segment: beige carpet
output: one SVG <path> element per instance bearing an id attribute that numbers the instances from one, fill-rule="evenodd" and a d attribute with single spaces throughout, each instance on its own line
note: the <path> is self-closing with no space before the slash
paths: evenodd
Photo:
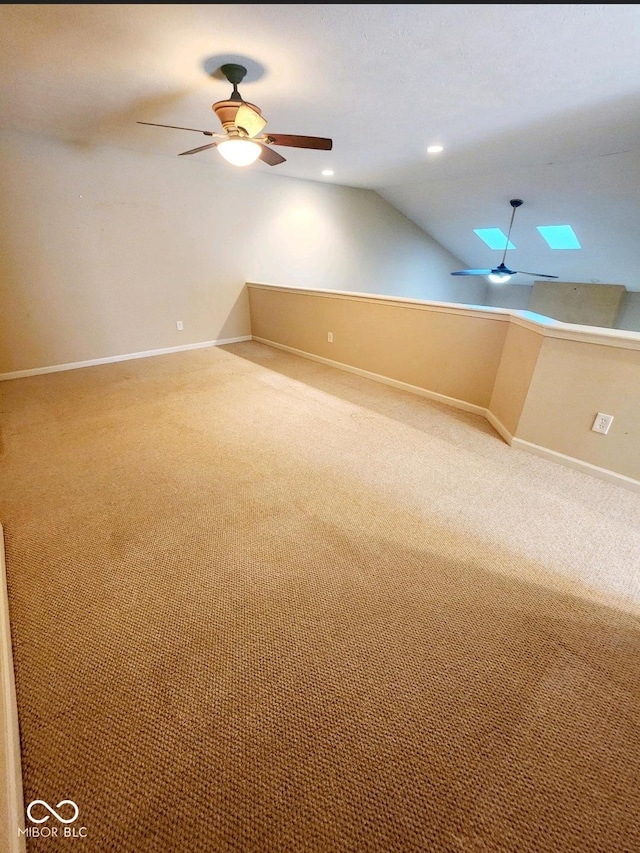
<path id="1" fill-rule="evenodd" d="M 26 802 L 74 800 L 86 840 L 29 840 L 28 851 L 63 849 L 120 853 L 303 853 L 520 852 L 638 853 L 640 845 L 640 495 L 508 447 L 482 418 L 257 344 L 244 343 L 0 383 L 2 439 L 0 509 L 5 536 Z"/>

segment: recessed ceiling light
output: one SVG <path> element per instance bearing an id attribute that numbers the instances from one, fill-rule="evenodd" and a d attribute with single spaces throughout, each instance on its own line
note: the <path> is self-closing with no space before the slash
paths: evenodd
<path id="1" fill-rule="evenodd" d="M 439 145 L 432 145 L 427 148 L 427 152 L 432 154 L 439 153 L 443 151 L 443 146 Z"/>
<path id="2" fill-rule="evenodd" d="M 483 229 L 474 229 L 474 231 L 491 249 L 504 251 L 506 245 L 508 249 L 514 249 L 516 248 L 510 240 L 507 245 L 507 236 L 498 228 L 485 228 Z"/>
<path id="3" fill-rule="evenodd" d="M 553 249 L 581 249 L 581 245 L 570 225 L 561 225 L 559 226 L 537 226 L 537 229 L 550 247 Z"/>
<path id="4" fill-rule="evenodd" d="M 324 169 L 321 174 L 326 177 L 329 177 L 334 175 L 334 171 L 330 169 Z"/>

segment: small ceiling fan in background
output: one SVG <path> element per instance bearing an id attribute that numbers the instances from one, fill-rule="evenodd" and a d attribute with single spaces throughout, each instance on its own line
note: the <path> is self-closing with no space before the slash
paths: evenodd
<path id="1" fill-rule="evenodd" d="M 536 278 L 555 279 L 559 277 L 552 275 L 512 270 L 504 264 L 508 247 L 516 209 L 524 203 L 521 199 L 511 199 L 510 204 L 512 208 L 512 213 L 504 251 L 501 263 L 492 269 L 471 269 L 452 272 L 451 275 L 458 276 L 488 276 L 491 282 L 499 284 L 508 282 L 511 277 L 518 274 L 532 276 Z"/>
<path id="2" fill-rule="evenodd" d="M 211 131 L 139 121 L 138 124 L 197 132 L 219 140 L 181 153 L 179 156 L 194 154 L 215 147 L 224 158 L 234 165 L 247 166 L 259 159 L 271 166 L 285 162 L 285 158 L 270 145 L 321 150 L 327 151 L 332 149 L 332 140 L 328 138 L 275 133 L 262 133 L 267 122 L 258 107 L 244 100 L 238 90 L 238 85 L 246 75 L 247 69 L 242 65 L 230 63 L 221 66 L 220 70 L 234 88 L 228 99 L 214 103 L 212 107 L 221 123 L 223 132 L 218 133 Z"/>

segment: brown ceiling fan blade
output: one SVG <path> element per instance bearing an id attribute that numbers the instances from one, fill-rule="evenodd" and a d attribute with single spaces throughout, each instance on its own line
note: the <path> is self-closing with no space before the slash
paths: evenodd
<path id="1" fill-rule="evenodd" d="M 261 148 L 261 153 L 258 158 L 272 167 L 279 164 L 285 162 L 285 158 L 281 156 L 278 152 L 273 150 L 269 146 L 262 143 L 258 143 Z"/>
<path id="2" fill-rule="evenodd" d="M 205 135 L 210 136 L 219 135 L 209 131 L 196 129 L 184 127 L 172 126 L 161 124 L 152 123 L 148 122 L 139 121 L 136 123 L 152 126 L 175 129 L 179 129 L 201 133 Z"/>
<path id="3" fill-rule="evenodd" d="M 332 139 L 325 138 L 285 134 L 276 134 L 270 132 L 265 135 L 271 144 L 302 148 L 322 150 L 332 150 Z"/>
<path id="4" fill-rule="evenodd" d="M 181 152 L 178 156 L 182 156 L 192 154 L 212 148 L 216 147 L 220 143 L 214 142 L 185 152 Z"/>

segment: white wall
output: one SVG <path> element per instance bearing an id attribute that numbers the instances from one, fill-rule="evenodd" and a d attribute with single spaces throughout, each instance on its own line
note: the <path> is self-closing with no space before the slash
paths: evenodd
<path id="1" fill-rule="evenodd" d="M 143 155 L 132 151 L 67 145 L 39 137 L 4 132 L 0 134 L 0 216 L 0 373 L 119 355 L 249 334 L 248 304 L 244 285 L 247 280 L 482 304 L 486 285 L 483 279 L 456 282 L 449 274 L 461 263 L 374 192 L 279 177 L 261 162 L 245 170 L 230 167 L 214 154 L 186 158 Z M 176 320 L 183 320 L 184 332 L 176 331 Z"/>
<path id="2" fill-rule="evenodd" d="M 509 308 L 523 310 L 528 310 L 534 285 L 519 285 L 508 283 L 502 285 L 498 285 L 487 282 L 486 299 L 486 305 L 496 307 Z"/>
<path id="3" fill-rule="evenodd" d="M 635 292 L 627 291 L 624 296 L 615 326 L 616 329 L 636 331 L 640 331 L 640 292 Z"/>

